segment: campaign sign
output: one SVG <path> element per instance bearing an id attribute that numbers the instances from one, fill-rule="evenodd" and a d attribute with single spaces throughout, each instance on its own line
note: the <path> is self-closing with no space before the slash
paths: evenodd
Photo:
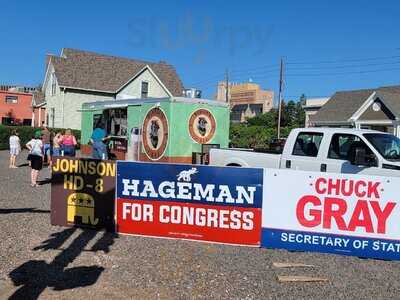
<path id="1" fill-rule="evenodd" d="M 259 169 L 201 166 L 195 165 L 148 163 L 117 161 L 116 231 L 120 233 L 151 236 L 205 241 L 222 243 L 259 246 L 261 237 L 261 217 L 263 170 Z"/>
<path id="2" fill-rule="evenodd" d="M 53 157 L 52 164 L 51 193 L 51 225 L 83 227 L 94 229 L 100 229 L 105 228 L 111 231 L 115 228 L 114 219 L 115 185 L 116 164 L 112 161 L 67 157 Z"/>
<path id="3" fill-rule="evenodd" d="M 400 178 L 395 178 L 346 174 L 336 174 L 283 170 L 266 169 L 264 175 L 264 186 L 262 228 L 262 246 L 270 248 L 283 248 L 291 250 L 326 252 L 354 256 L 387 259 L 400 259 L 400 228 L 399 224 L 400 216 L 399 194 Z"/>

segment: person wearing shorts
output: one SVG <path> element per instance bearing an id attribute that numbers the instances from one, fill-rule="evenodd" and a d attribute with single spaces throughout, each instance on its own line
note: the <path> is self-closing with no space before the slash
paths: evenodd
<path id="1" fill-rule="evenodd" d="M 37 177 L 38 179 L 39 172 L 43 167 L 43 159 L 44 155 L 43 150 L 43 143 L 41 139 L 41 134 L 39 133 L 40 134 L 35 134 L 35 137 L 30 140 L 26 145 L 26 146 L 29 150 L 30 163 L 31 169 L 31 186 L 33 187 L 37 187 Z"/>
<path id="2" fill-rule="evenodd" d="M 62 146 L 62 151 L 64 151 L 64 156 L 76 157 L 75 156 L 76 153 L 75 148 L 77 144 L 77 143 L 76 139 L 71 130 L 72 129 L 67 129 L 64 134 L 62 138 L 61 144 Z"/>
<path id="3" fill-rule="evenodd" d="M 51 148 L 50 144 L 51 138 L 51 134 L 47 127 L 45 126 L 43 126 L 41 132 L 41 134 L 43 145 L 44 159 L 47 164 L 50 164 L 51 160 Z"/>
<path id="4" fill-rule="evenodd" d="M 60 156 L 61 154 L 61 147 L 60 142 L 61 144 L 63 137 L 63 133 L 61 132 L 59 132 L 54 136 L 53 141 L 53 156 Z"/>
<path id="5" fill-rule="evenodd" d="M 10 153 L 10 163 L 9 168 L 17 168 L 17 166 L 15 164 L 16 158 L 19 154 L 21 150 L 20 141 L 18 134 L 19 133 L 15 130 L 13 130 L 9 139 Z"/>

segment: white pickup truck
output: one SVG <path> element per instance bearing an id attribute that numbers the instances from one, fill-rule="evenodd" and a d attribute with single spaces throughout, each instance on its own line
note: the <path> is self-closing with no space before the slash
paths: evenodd
<path id="1" fill-rule="evenodd" d="M 340 128 L 301 128 L 292 130 L 285 144 L 282 154 L 263 153 L 250 150 L 220 149 L 210 149 L 210 165 L 223 166 L 278 168 L 298 170 L 324 172 L 360 174 L 387 176 L 400 176 L 400 139 L 390 134 L 377 131 Z"/>

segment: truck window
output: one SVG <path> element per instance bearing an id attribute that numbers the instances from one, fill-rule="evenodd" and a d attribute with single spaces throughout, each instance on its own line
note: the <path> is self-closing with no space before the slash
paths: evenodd
<path id="1" fill-rule="evenodd" d="M 347 160 L 348 158 L 348 153 L 351 145 L 355 142 L 359 142 L 360 138 L 354 135 L 348 134 L 334 134 L 332 137 L 328 153 L 328 158 L 334 159 L 338 159 Z"/>
<path id="2" fill-rule="evenodd" d="M 386 159 L 390 161 L 400 161 L 400 139 L 392 135 L 388 134 L 384 134 L 369 133 L 363 135 L 381 155 Z"/>
<path id="3" fill-rule="evenodd" d="M 349 156 L 352 152 L 351 150 L 355 147 L 361 147 L 366 149 L 367 156 L 373 158 L 373 152 L 358 136 L 350 134 L 334 134 L 332 137 L 328 153 L 328 158 L 332 159 L 349 160 Z"/>
<path id="4" fill-rule="evenodd" d="M 317 157 L 323 135 L 322 133 L 308 132 L 301 132 L 297 136 L 292 155 L 303 156 L 313 157 Z"/>

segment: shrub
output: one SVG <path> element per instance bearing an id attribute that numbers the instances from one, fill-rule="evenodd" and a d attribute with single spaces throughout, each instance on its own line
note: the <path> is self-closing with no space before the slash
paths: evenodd
<path id="1" fill-rule="evenodd" d="M 231 124 L 230 129 L 230 141 L 231 147 L 242 148 L 266 148 L 272 139 L 277 137 L 277 129 L 263 126 L 253 126 L 246 124 Z M 287 137 L 293 127 L 281 127 L 281 137 Z"/>
<path id="2" fill-rule="evenodd" d="M 25 147 L 23 146 L 31 139 L 34 134 L 40 128 L 36 128 L 29 126 L 8 126 L 0 125 L 0 150 L 5 150 L 9 149 L 9 138 L 13 130 L 17 130 L 18 131 L 21 142 L 21 147 Z M 72 130 L 77 140 L 79 146 L 80 142 L 81 134 L 80 130 Z M 65 129 L 54 128 L 50 128 L 48 129 L 52 132 L 57 132 Z"/>

